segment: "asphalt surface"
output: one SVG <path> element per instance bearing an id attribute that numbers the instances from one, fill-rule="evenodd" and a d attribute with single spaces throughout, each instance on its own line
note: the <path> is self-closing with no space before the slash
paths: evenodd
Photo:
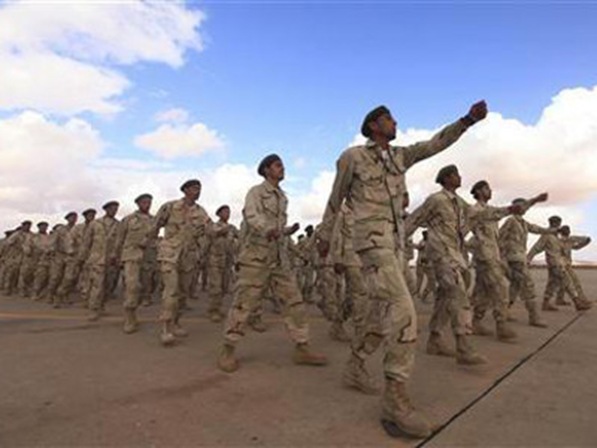
<path id="1" fill-rule="evenodd" d="M 109 303 L 110 316 L 97 323 L 88 323 L 82 308 L 54 310 L 47 305 L 13 297 L 0 297 L 0 447 L 27 446 L 155 446 L 440 446 L 597 446 L 597 387 L 594 379 L 597 372 L 597 310 L 579 314 L 567 307 L 556 313 L 544 313 L 549 329 L 529 328 L 521 303 L 515 307 L 517 343 L 504 344 L 492 338 L 474 338 L 475 345 L 491 360 L 488 365 L 472 368 L 459 367 L 453 359 L 428 356 L 423 352 L 430 306 L 418 304 L 421 330 L 415 375 L 409 387 L 414 402 L 441 427 L 428 441 L 389 438 L 378 423 L 379 397 L 365 396 L 341 386 L 340 377 L 348 352 L 348 345 L 328 340 L 327 325 L 314 307 L 311 311 L 312 347 L 330 356 L 329 367 L 296 367 L 291 361 L 292 346 L 279 316 L 267 314 L 268 331 L 264 334 L 250 333 L 237 349 L 242 368 L 232 376 L 218 371 L 215 366 L 223 325 L 209 323 L 205 317 L 205 299 L 191 304 L 195 307 L 183 320 L 191 335 L 175 348 L 161 348 L 157 338 L 157 306 L 142 309 L 142 331 L 129 336 L 122 333 L 119 302 Z M 584 270 L 579 273 L 589 295 L 597 296 L 597 271 Z M 381 383 L 381 357 L 379 352 L 367 364 Z M 545 271 L 535 271 L 538 293 L 543 289 Z"/>

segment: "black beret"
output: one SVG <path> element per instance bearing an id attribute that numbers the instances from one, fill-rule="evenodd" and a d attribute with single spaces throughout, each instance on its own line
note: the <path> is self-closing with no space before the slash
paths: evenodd
<path id="1" fill-rule="evenodd" d="M 281 158 L 276 154 L 270 154 L 265 157 L 262 160 L 259 165 L 257 171 L 260 176 L 265 177 L 265 168 L 267 168 L 273 164 L 274 162 L 281 161 Z"/>
<path id="2" fill-rule="evenodd" d="M 219 207 L 216 211 L 216 215 L 219 215 L 221 211 L 224 211 L 222 210 L 226 209 L 230 210 L 230 207 L 227 205 L 223 205 Z"/>
<path id="3" fill-rule="evenodd" d="M 197 179 L 192 179 L 185 182 L 184 182 L 180 188 L 181 191 L 184 192 L 184 190 L 190 187 L 195 186 L 201 187 L 201 182 Z"/>
<path id="4" fill-rule="evenodd" d="M 110 207 L 113 206 L 119 206 L 119 202 L 114 200 L 111 200 L 104 204 L 102 208 L 105 210 Z"/>
<path id="5" fill-rule="evenodd" d="M 77 216 L 77 213 L 73 211 L 71 211 L 67 213 L 64 218 L 66 220 L 70 219 L 68 218 L 74 215 L 75 216 Z"/>
<path id="6" fill-rule="evenodd" d="M 145 199 L 153 200 L 153 196 L 151 194 L 147 193 L 144 193 L 140 195 L 135 199 L 135 203 L 137 203 Z"/>
<path id="7" fill-rule="evenodd" d="M 562 222 L 562 218 L 559 216 L 555 215 L 548 218 L 549 223 L 553 223 L 557 222 L 561 223 Z"/>
<path id="8" fill-rule="evenodd" d="M 85 216 L 89 214 L 95 214 L 97 213 L 95 209 L 91 208 L 89 208 L 82 212 L 82 215 Z"/>
<path id="9" fill-rule="evenodd" d="M 366 137 L 370 137 L 370 133 L 371 133 L 370 129 L 368 125 L 371 121 L 375 121 L 381 116 L 385 114 L 391 115 L 389 109 L 385 106 L 381 105 L 370 111 L 365 117 L 362 124 L 361 129 L 361 133 Z"/>
<path id="10" fill-rule="evenodd" d="M 482 188 L 489 186 L 488 182 L 484 180 L 480 180 L 475 183 L 471 189 L 470 194 L 474 196 L 475 196 L 476 192 Z"/>
<path id="11" fill-rule="evenodd" d="M 309 225 L 305 227 L 305 231 L 313 231 L 314 229 L 312 225 Z"/>
<path id="12" fill-rule="evenodd" d="M 441 184 L 442 184 L 445 178 L 455 173 L 458 173 L 458 169 L 457 166 L 452 164 L 444 167 L 440 169 L 436 177 L 435 182 Z"/>
<path id="13" fill-rule="evenodd" d="M 516 198 L 512 201 L 512 205 L 514 205 L 526 203 L 526 200 L 523 198 Z"/>
<path id="14" fill-rule="evenodd" d="M 38 229 L 39 227 L 46 226 L 46 227 L 49 226 L 49 223 L 45 221 L 42 221 L 38 223 L 37 224 Z"/>
<path id="15" fill-rule="evenodd" d="M 32 222 L 28 220 L 26 220 L 22 222 L 21 225 L 21 226 L 32 225 Z"/>

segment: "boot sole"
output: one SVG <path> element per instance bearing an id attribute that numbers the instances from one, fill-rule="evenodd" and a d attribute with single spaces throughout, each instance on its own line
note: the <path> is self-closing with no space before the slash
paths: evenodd
<path id="1" fill-rule="evenodd" d="M 393 438 L 404 438 L 423 439 L 429 437 L 432 433 L 430 429 L 428 432 L 414 433 L 409 432 L 403 429 L 399 426 L 393 421 L 385 418 L 382 418 L 380 421 L 383 428 L 388 435 Z"/>

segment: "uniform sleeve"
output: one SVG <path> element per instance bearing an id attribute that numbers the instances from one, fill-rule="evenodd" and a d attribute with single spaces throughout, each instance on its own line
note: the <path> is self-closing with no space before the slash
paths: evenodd
<path id="1" fill-rule="evenodd" d="M 590 237 L 584 236 L 571 236 L 570 239 L 571 244 L 571 248 L 574 250 L 578 250 L 582 249 L 590 244 L 591 240 Z"/>
<path id="2" fill-rule="evenodd" d="M 130 217 L 126 217 L 118 224 L 117 231 L 115 249 L 115 254 L 117 258 L 121 258 L 125 240 L 128 232 L 129 222 L 131 218 Z"/>
<path id="3" fill-rule="evenodd" d="M 80 261 L 86 261 L 90 254 L 94 236 L 95 230 L 95 222 L 92 222 L 84 236 L 82 243 L 80 255 Z M 61 234 L 57 239 L 57 240 L 63 236 Z"/>
<path id="4" fill-rule="evenodd" d="M 330 241 L 336 216 L 340 209 L 342 203 L 349 191 L 352 182 L 354 171 L 354 165 L 353 156 L 348 152 L 344 152 L 337 162 L 337 170 L 331 193 L 327 203 L 318 234 L 318 238 L 326 241 Z"/>
<path id="5" fill-rule="evenodd" d="M 171 207 L 171 203 L 166 203 L 161 206 L 157 213 L 155 217 L 154 223 L 149 232 L 148 233 L 148 239 L 150 240 L 159 238 L 158 237 L 160 229 L 166 225 L 169 219 Z"/>
<path id="6" fill-rule="evenodd" d="M 416 163 L 432 156 L 446 149 L 458 140 L 468 128 L 460 119 L 442 129 L 431 138 L 430 140 L 413 144 L 404 148 L 404 162 L 407 169 Z"/>
<path id="7" fill-rule="evenodd" d="M 527 222 L 527 228 L 530 233 L 542 235 L 551 233 L 551 229 L 543 227 L 530 223 Z"/>
<path id="8" fill-rule="evenodd" d="M 545 237 L 540 237 L 538 241 L 533 245 L 529 252 L 527 256 L 528 259 L 531 260 L 537 255 L 544 251 L 545 251 L 546 245 L 546 241 Z"/>
<path id="9" fill-rule="evenodd" d="M 432 197 L 428 197 L 422 205 L 417 208 L 406 218 L 405 223 L 405 233 L 407 237 L 411 236 L 419 227 L 425 227 L 427 224 L 432 213 L 434 201 Z"/>
<path id="10" fill-rule="evenodd" d="M 344 259 L 344 237 L 342 229 L 343 229 L 345 218 L 344 212 L 339 212 L 335 221 L 332 234 L 331 243 L 331 250 L 330 248 L 331 258 L 334 263 L 341 263 Z"/>

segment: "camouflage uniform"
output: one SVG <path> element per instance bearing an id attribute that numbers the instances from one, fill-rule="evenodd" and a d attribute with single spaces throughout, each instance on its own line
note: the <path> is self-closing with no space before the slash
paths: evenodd
<path id="1" fill-rule="evenodd" d="M 304 263 L 302 268 L 302 272 L 299 278 L 302 280 L 301 287 L 301 292 L 306 302 L 311 303 L 315 280 L 315 266 L 316 256 L 314 247 L 315 241 L 315 237 L 313 234 L 311 237 L 305 236 L 301 245 L 300 249 Z"/>
<path id="2" fill-rule="evenodd" d="M 57 293 L 59 287 L 63 279 L 68 249 L 67 244 L 68 233 L 73 229 L 66 225 L 58 225 L 52 233 L 52 261 L 50 267 L 49 282 L 47 290 L 48 302 L 59 306 L 61 301 Z"/>
<path id="3" fill-rule="evenodd" d="M 590 237 L 582 236 L 562 236 L 560 239 L 561 242 L 565 268 L 567 270 L 580 299 L 585 302 L 588 301 L 580 280 L 573 267 L 572 260 L 572 250 L 579 250 L 587 246 L 591 241 Z M 556 304 L 564 304 L 565 288 L 560 287 L 557 293 Z"/>
<path id="4" fill-rule="evenodd" d="M 82 246 L 82 257 L 85 261 L 85 265 L 89 270 L 89 288 L 88 293 L 89 309 L 96 313 L 104 309 L 107 293 L 106 288 L 108 280 L 113 281 L 107 275 L 109 266 L 113 271 L 117 265 L 116 260 L 116 243 L 119 222 L 115 219 L 106 215 L 93 221 L 89 225 L 88 230 L 85 234 L 85 239 Z"/>
<path id="5" fill-rule="evenodd" d="M 90 284 L 90 268 L 85 262 L 85 249 L 82 243 L 85 241 L 90 230 L 91 221 L 90 223 L 84 222 L 76 225 L 73 231 L 72 237 L 70 240 L 72 243 L 72 255 L 74 255 L 78 264 L 77 269 L 73 269 L 65 280 L 64 286 L 66 292 L 68 283 L 71 280 L 75 282 L 73 289 L 79 290 L 79 294 L 84 306 L 88 306 L 89 302 Z"/>
<path id="6" fill-rule="evenodd" d="M 432 263 L 429 261 L 427 253 L 427 245 L 425 240 L 421 240 L 415 247 L 418 252 L 416 264 L 416 290 L 420 296 L 423 302 L 427 302 L 427 297 L 431 296 L 432 300 L 435 300 L 436 290 L 437 287 Z M 425 289 L 421 292 L 422 285 L 425 279 Z"/>
<path id="7" fill-rule="evenodd" d="M 34 300 L 43 300 L 47 295 L 47 289 L 49 282 L 49 275 L 53 252 L 53 236 L 48 234 L 40 234 L 42 233 L 34 235 L 33 248 L 36 254 L 35 256 L 37 260 L 36 268 L 34 276 L 34 282 L 33 286 Z"/>
<path id="8" fill-rule="evenodd" d="M 187 205 L 184 199 L 180 199 L 168 202 L 161 206 L 156 216 L 154 226 L 150 234 L 152 238 L 157 237 L 160 228 L 165 228 L 164 237 L 159 242 L 157 259 L 160 265 L 161 280 L 163 284 L 162 299 L 162 310 L 160 314 L 160 321 L 164 323 L 173 323 L 177 325 L 180 316 L 180 312 L 186 301 L 192 295 L 193 281 L 199 265 L 201 251 L 205 244 L 206 233 L 212 223 L 205 209 L 197 204 Z"/>
<path id="9" fill-rule="evenodd" d="M 155 219 L 151 214 L 136 211 L 125 217 L 119 224 L 116 248 L 123 266 L 124 290 L 124 309 L 136 310 L 141 303 L 149 301 L 154 283 L 154 274 L 155 264 L 151 258 L 155 251 L 155 239 L 148 237 L 155 223 Z"/>
<path id="10" fill-rule="evenodd" d="M 221 316 L 221 310 L 224 296 L 228 290 L 232 271 L 235 258 L 234 254 L 235 246 L 235 242 L 238 238 L 238 231 L 233 225 L 220 221 L 213 224 L 210 234 L 207 261 L 208 288 L 210 301 L 208 311 L 210 315 L 216 314 Z"/>
<path id="11" fill-rule="evenodd" d="M 18 287 L 19 294 L 24 297 L 29 297 L 30 291 L 33 281 L 33 277 L 37 262 L 37 254 L 34 248 L 34 234 L 31 232 L 23 232 L 21 246 L 22 257 L 19 270 Z"/>
<path id="12" fill-rule="evenodd" d="M 271 230 L 276 229 L 283 233 L 287 228 L 287 209 L 288 201 L 284 192 L 267 181 L 251 188 L 246 197 L 243 213 L 246 232 L 242 239 L 238 262 L 239 266 L 238 277 L 233 302 L 226 323 L 224 337 L 227 346 L 233 346 L 243 337 L 247 322 L 252 312 L 258 307 L 267 288 L 271 286 L 275 296 L 284 303 L 284 321 L 291 337 L 297 344 L 305 344 L 308 340 L 308 329 L 305 306 L 297 284 L 296 276 L 292 272 L 288 256 L 286 238 L 281 237 L 271 242 L 265 235 Z"/>
<path id="13" fill-rule="evenodd" d="M 530 314 L 537 307 L 536 300 L 535 286 L 530 272 L 526 254 L 528 237 L 529 233 L 544 235 L 550 233 L 550 230 L 527 222 L 521 215 L 513 215 L 506 220 L 499 230 L 499 243 L 502 259 L 506 260 L 508 265 L 508 275 L 510 282 L 510 292 L 509 290 L 510 303 L 513 303 L 516 298 L 520 296 Z"/>
<path id="14" fill-rule="evenodd" d="M 319 233 L 323 240 L 330 241 L 334 220 L 345 197 L 354 213 L 354 248 L 363 264 L 370 292 L 370 319 L 377 323 L 381 331 L 368 333 L 366 339 L 385 339 L 384 373 L 387 378 L 404 382 L 410 377 L 414 366 L 415 343 L 417 335 L 416 314 L 403 274 L 403 267 L 396 256 L 395 247 L 395 235 L 397 231 L 401 242 L 404 238 L 401 212 L 405 190 L 405 172 L 414 164 L 438 153 L 452 144 L 464 133 L 467 125 L 459 121 L 444 128 L 429 141 L 415 144 L 404 148 L 394 147 L 385 150 L 369 139 L 365 145 L 349 148 L 338 159 L 336 177 Z"/>

